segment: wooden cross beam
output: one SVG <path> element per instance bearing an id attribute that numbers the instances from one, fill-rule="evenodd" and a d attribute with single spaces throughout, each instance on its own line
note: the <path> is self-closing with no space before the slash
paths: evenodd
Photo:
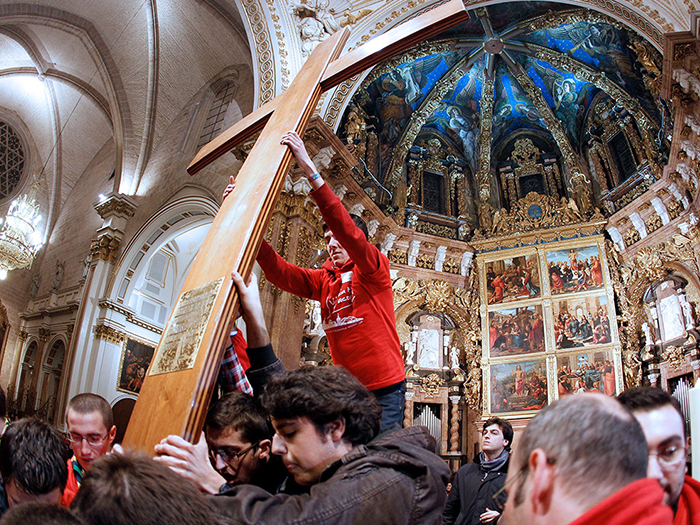
<path id="1" fill-rule="evenodd" d="M 281 135 L 292 129 L 303 134 L 322 93 L 369 67 L 469 18 L 461 0 L 451 1 L 397 27 L 339 58 L 349 35 L 348 29 L 336 33 L 317 46 L 286 92 L 244 118 L 201 149 L 187 170 L 192 175 L 256 133 L 260 135 L 236 177 L 236 189 L 222 204 L 186 278 L 178 300 L 164 331 L 143 385 L 124 438 L 124 445 L 150 454 L 161 439 L 170 434 L 180 435 L 191 442 L 197 442 L 212 395 L 226 342 L 236 317 L 238 302 L 236 290 L 229 276 L 234 268 L 245 278 L 250 274 L 258 250 L 292 161 L 291 151 L 280 143 Z"/>

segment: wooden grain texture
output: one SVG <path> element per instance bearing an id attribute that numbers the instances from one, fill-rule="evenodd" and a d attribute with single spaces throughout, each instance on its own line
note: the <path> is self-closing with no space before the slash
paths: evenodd
<path id="1" fill-rule="evenodd" d="M 269 120 L 238 174 L 236 189 L 223 203 L 187 276 L 179 295 L 224 276 L 224 283 L 213 306 L 212 314 L 205 330 L 194 367 L 188 370 L 167 373 L 146 377 L 124 438 L 124 447 L 152 453 L 154 445 L 169 434 L 179 435 L 192 442 L 199 439 L 228 336 L 232 327 L 238 306 L 237 294 L 230 278 L 231 270 L 236 269 L 245 278 L 249 275 L 291 162 L 292 155 L 288 148 L 280 144 L 281 135 L 292 128 L 302 134 L 322 93 L 320 80 L 328 64 L 339 55 L 349 35 L 348 29 L 335 34 L 318 46 L 283 96 L 294 103 L 280 104 Z"/>

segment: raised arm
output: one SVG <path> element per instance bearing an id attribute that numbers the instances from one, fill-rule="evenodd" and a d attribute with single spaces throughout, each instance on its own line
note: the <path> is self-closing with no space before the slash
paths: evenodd
<path id="1" fill-rule="evenodd" d="M 340 200 L 330 189 L 318 172 L 308 153 L 301 137 L 295 131 L 288 131 L 283 137 L 281 143 L 288 146 L 292 152 L 298 164 L 305 173 L 313 189 L 311 194 L 317 203 L 326 224 L 357 266 L 364 272 L 369 274 L 377 270 L 380 265 L 378 258 L 380 254 L 378 250 L 368 242 L 363 233 L 355 224 Z"/>

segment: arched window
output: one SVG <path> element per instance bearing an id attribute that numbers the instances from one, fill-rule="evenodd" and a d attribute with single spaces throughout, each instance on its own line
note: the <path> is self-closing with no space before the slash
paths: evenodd
<path id="1" fill-rule="evenodd" d="M 231 125 L 241 118 L 242 114 L 240 109 L 234 98 L 237 91 L 237 86 L 232 82 L 226 82 L 217 92 L 215 98 L 211 106 L 198 144 L 199 148 L 211 141 L 215 137 L 226 127 L 226 124 Z"/>
<path id="2" fill-rule="evenodd" d="M 25 160 L 22 145 L 18 135 L 15 132 L 7 123 L 0 121 L 0 201 L 10 195 L 19 183 L 23 172 Z"/>

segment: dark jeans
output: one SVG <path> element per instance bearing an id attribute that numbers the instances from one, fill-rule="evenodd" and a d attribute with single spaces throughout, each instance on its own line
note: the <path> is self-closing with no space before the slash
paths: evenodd
<path id="1" fill-rule="evenodd" d="M 379 389 L 371 391 L 375 396 L 382 408 L 381 425 L 380 431 L 386 430 L 393 424 L 398 424 L 399 428 L 403 427 L 403 421 L 404 415 L 406 384 L 403 380 L 402 382 Z"/>

